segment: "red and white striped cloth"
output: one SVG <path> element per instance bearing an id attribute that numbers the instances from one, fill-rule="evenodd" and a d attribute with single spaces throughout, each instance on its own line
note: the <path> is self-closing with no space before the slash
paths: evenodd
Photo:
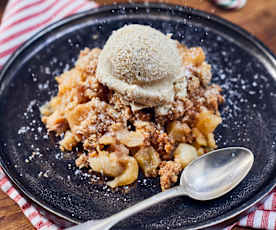
<path id="1" fill-rule="evenodd" d="M 256 229 L 261 229 L 276 230 L 276 188 L 274 188 L 274 190 L 268 196 L 263 204 L 258 207 L 256 211 L 252 212 L 248 215 L 244 217 L 239 221 L 231 226 L 225 229 L 225 230 L 229 230 L 233 228 L 234 226 L 249 227 Z"/>
<path id="2" fill-rule="evenodd" d="M 4 14 L 0 28 L 0 70 L 4 64 L 12 53 L 25 41 L 35 34 L 39 30 L 51 23 L 72 14 L 98 6 L 95 3 L 84 0 L 10 0 Z M 56 230 L 61 228 L 61 226 L 43 216 L 36 207 L 27 201 L 12 185 L 1 169 L 0 170 L 0 188 L 19 205 L 25 215 L 36 229 L 45 230 Z M 235 225 L 251 227 L 259 229 L 267 229 L 276 230 L 276 188 L 268 198 L 263 205 L 260 206 L 257 211 L 253 212 L 239 221 Z M 234 226 L 232 226 L 226 229 L 230 229 Z"/>
<path id="3" fill-rule="evenodd" d="M 28 39 L 33 35 L 44 27 L 58 20 L 75 13 L 95 7 L 97 5 L 93 2 L 90 2 L 86 0 L 18 0 L 10 0 L 3 16 L 1 25 L 0 30 L 0 69 L 9 57 L 22 43 Z"/>

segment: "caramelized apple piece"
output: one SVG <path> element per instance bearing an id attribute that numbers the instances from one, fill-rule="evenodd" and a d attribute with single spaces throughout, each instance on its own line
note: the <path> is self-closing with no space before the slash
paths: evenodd
<path id="1" fill-rule="evenodd" d="M 172 121 L 174 122 L 170 122 L 167 129 L 168 131 L 169 136 L 173 137 L 174 140 L 179 142 L 184 141 L 185 136 L 191 132 L 191 130 L 189 126 L 185 123 L 181 123 L 180 121 Z"/>
<path id="2" fill-rule="evenodd" d="M 156 177 L 157 175 L 157 169 L 161 161 L 159 155 L 152 146 L 148 146 L 150 147 L 145 147 L 140 149 L 135 155 L 135 157 L 139 165 L 143 171 L 146 177 Z"/>
<path id="3" fill-rule="evenodd" d="M 182 168 L 184 168 L 192 161 L 197 158 L 197 151 L 195 147 L 191 145 L 183 143 L 179 144 L 174 153 L 174 160 L 179 163 L 181 164 Z"/>

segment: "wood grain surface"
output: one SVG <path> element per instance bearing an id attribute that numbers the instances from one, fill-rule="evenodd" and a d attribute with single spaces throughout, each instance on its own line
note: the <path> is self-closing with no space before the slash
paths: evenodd
<path id="1" fill-rule="evenodd" d="M 249 0 L 247 4 L 243 9 L 235 11 L 230 11 L 221 9 L 215 6 L 209 0 L 159 0 L 159 2 L 164 2 L 189 6 L 215 14 L 231 21 L 239 25 L 257 37 L 276 54 L 276 0 L 267 0 L 263 1 L 257 0 Z M 28 220 L 23 214 L 16 204 L 7 195 L 0 191 L 0 230 L 34 230 L 34 229 Z M 7 0 L 0 0 L 0 17 L 1 19 Z M 96 0 L 100 5 L 109 4 L 115 1 L 111 0 Z M 250 228 L 242 228 L 236 227 L 235 230 L 245 230 Z M 127 1 L 125 0 L 116 0 L 117 3 Z M 158 3 L 158 0 L 154 1 Z"/>

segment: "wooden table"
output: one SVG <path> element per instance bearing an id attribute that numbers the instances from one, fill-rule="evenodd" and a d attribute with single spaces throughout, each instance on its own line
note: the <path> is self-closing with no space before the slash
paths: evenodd
<path id="1" fill-rule="evenodd" d="M 220 16 L 237 24 L 253 34 L 266 44 L 275 54 L 276 52 L 276 0 L 267 0 L 263 1 L 257 0 L 249 0 L 247 4 L 243 9 L 236 11 L 229 11 L 220 9 L 215 6 L 209 0 L 162 0 L 166 2 L 191 6 L 198 9 L 207 11 Z M 23 230 L 32 230 L 34 229 L 27 219 L 22 213 L 16 204 L 1 191 L 0 192 L 0 230 L 14 230 L 18 229 Z M 7 0 L 0 0 L 0 19 L 6 4 Z M 110 0 L 95 0 L 100 4 L 108 4 L 115 1 Z M 242 230 L 247 228 L 240 228 L 236 227 L 235 230 Z M 115 2 L 123 2 L 127 0 L 118 0 Z"/>

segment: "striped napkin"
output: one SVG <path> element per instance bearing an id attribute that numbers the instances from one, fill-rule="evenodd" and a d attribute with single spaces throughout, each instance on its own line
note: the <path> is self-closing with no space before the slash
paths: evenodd
<path id="1" fill-rule="evenodd" d="M 10 0 L 4 14 L 0 28 L 0 70 L 4 64 L 12 53 L 25 41 L 32 36 L 38 31 L 49 24 L 62 18 L 75 13 L 98 6 L 94 3 L 86 0 Z M 0 188 L 19 205 L 25 215 L 36 229 L 45 230 L 55 230 L 67 227 L 66 222 L 62 223 L 48 216 L 42 215 L 39 209 L 24 198 L 12 185 L 1 169 L 0 170 Z M 268 197 L 264 204 L 259 207 L 256 211 L 251 213 L 232 226 L 231 226 L 226 229 L 230 229 L 234 226 L 243 226 L 252 227 L 258 229 L 267 229 L 276 230 L 276 188 Z M 232 2 L 237 1 L 235 0 L 228 0 Z M 237 0 L 239 3 L 244 0 Z"/>

